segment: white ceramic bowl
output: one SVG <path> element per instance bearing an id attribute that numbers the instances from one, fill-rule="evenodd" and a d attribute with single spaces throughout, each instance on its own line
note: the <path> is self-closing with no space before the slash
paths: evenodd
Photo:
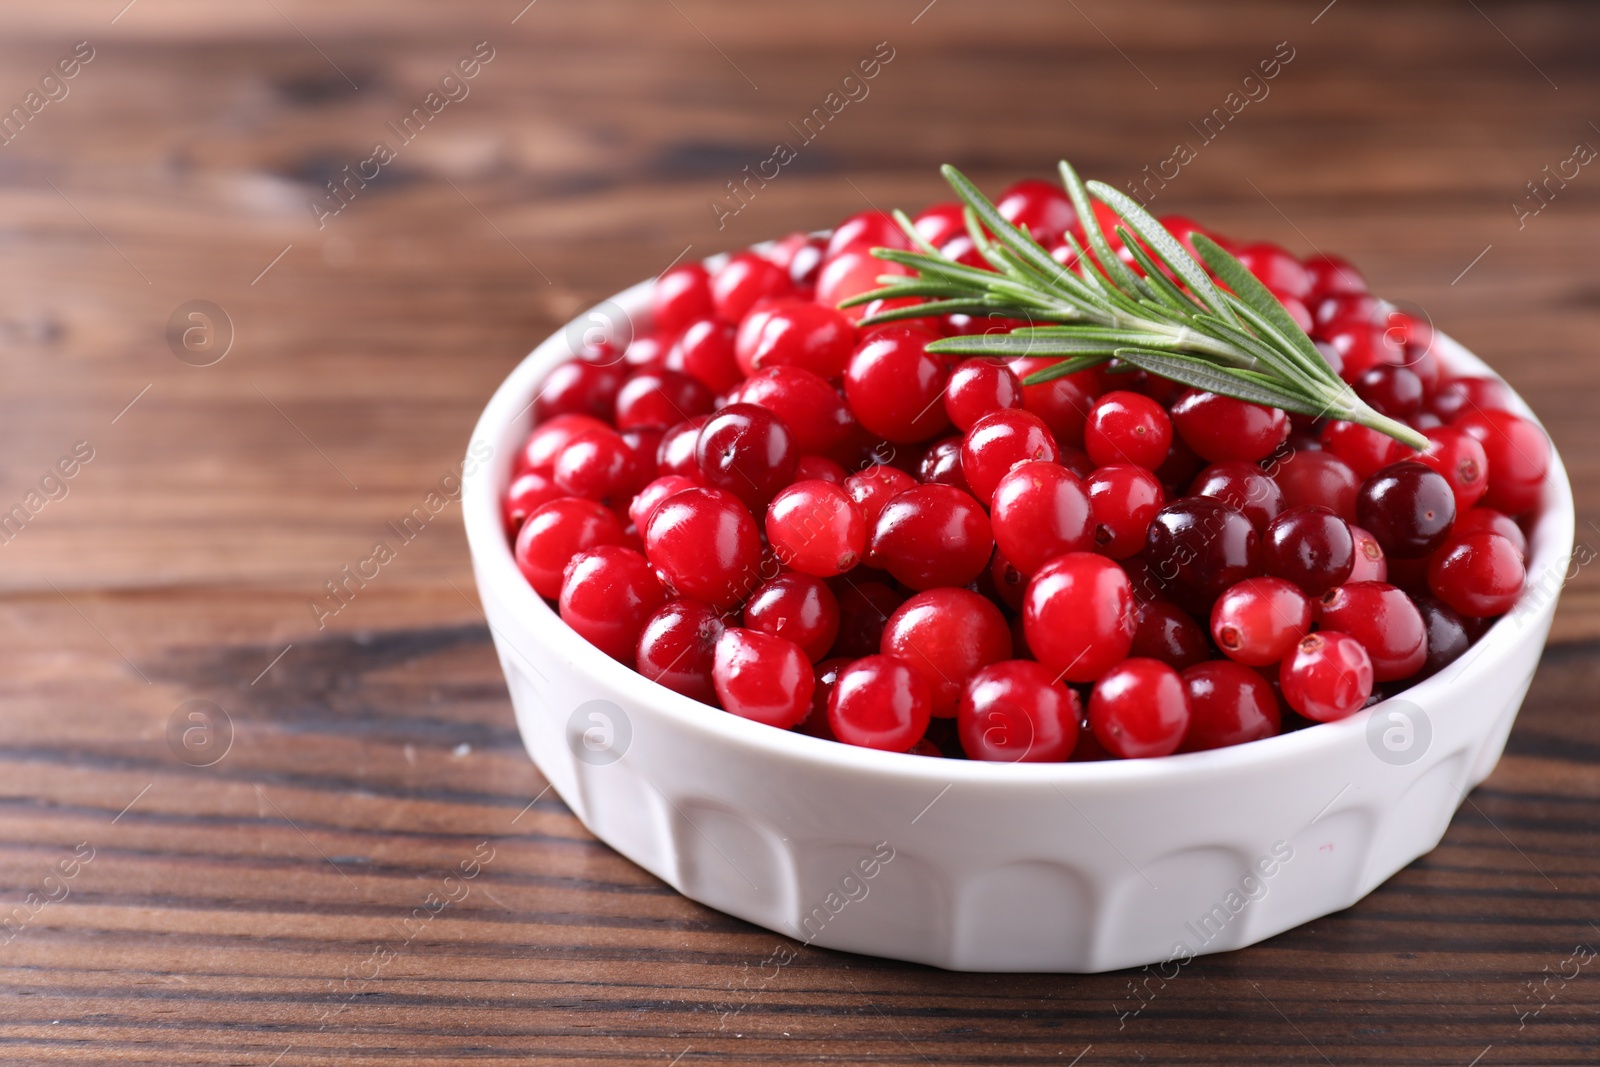
<path id="1" fill-rule="evenodd" d="M 628 289 L 536 348 L 497 390 L 474 431 L 475 455 L 492 446 L 492 458 L 465 477 L 463 510 L 478 586 L 527 750 L 568 806 L 597 837 L 690 898 L 802 942 L 959 970 L 1097 972 L 1240 948 L 1348 906 L 1437 844 L 1464 795 L 1493 770 L 1539 659 L 1571 553 L 1575 511 L 1560 457 L 1554 457 L 1529 547 L 1530 592 L 1459 661 L 1399 696 L 1339 722 L 1221 750 L 1143 760 L 1058 764 L 997 764 L 878 752 L 778 730 L 699 704 L 620 666 L 569 629 L 521 578 L 502 529 L 499 504 L 518 448 L 531 428 L 530 403 L 546 374 L 575 351 L 571 339 L 588 326 L 647 316 L 649 282 Z M 1493 373 L 1462 347 L 1440 336 L 1445 363 L 1457 372 Z"/>

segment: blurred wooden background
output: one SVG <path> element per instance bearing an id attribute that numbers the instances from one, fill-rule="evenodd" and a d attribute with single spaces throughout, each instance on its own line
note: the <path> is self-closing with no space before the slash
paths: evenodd
<path id="1" fill-rule="evenodd" d="M 37 106 L 0 151 L 0 511 L 22 501 L 79 441 L 94 453 L 0 552 L 0 902 L 24 918 L 0 934 L 0 1062 L 17 1063 L 745 1062 L 1578 1064 L 1600 1061 L 1600 977 L 1571 961 L 1600 942 L 1600 729 L 1592 712 L 1600 670 L 1600 576 L 1585 568 L 1566 589 L 1553 643 L 1500 769 L 1460 812 L 1443 845 L 1354 908 L 1246 951 L 1195 961 L 1136 1013 L 1131 977 L 959 975 L 808 948 L 758 995 L 743 984 L 782 939 L 686 901 L 587 836 L 542 782 L 520 746 L 474 595 L 456 508 L 448 509 L 320 633 L 306 603 L 452 470 L 487 395 L 529 348 L 578 308 L 690 256 L 831 222 L 870 203 L 914 207 L 940 196 L 937 163 L 954 161 L 992 187 L 1070 156 L 1084 173 L 1122 184 L 1158 162 L 1284 41 L 1295 58 L 1153 202 L 1238 233 L 1349 254 L 1381 292 L 1420 310 L 1504 371 L 1546 420 L 1579 491 L 1579 542 L 1600 548 L 1600 360 L 1600 170 L 1587 165 L 1531 217 L 1527 185 L 1600 138 L 1600 11 L 1582 3 L 1173 2 L 845 3 L 307 0 L 63 0 L 5 6 L 0 108 Z M 895 58 L 798 158 L 720 231 L 708 205 L 885 40 Z M 306 202 L 356 163 L 480 40 L 494 50 L 479 76 L 321 230 Z M 225 311 L 232 347 L 210 367 L 180 362 L 166 342 L 169 317 L 195 299 Z M 193 699 L 225 710 L 232 748 L 207 769 L 177 760 L 167 730 Z M 453 868 L 493 850 L 470 894 L 418 927 L 400 925 Z M 77 48 L 87 59 L 70 79 L 40 82 Z"/>

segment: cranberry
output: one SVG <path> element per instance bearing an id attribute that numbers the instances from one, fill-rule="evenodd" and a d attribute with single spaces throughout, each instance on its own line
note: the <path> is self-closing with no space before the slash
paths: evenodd
<path id="1" fill-rule="evenodd" d="M 702 427 L 696 445 L 696 458 L 702 480 L 709 486 L 735 494 L 753 510 L 764 509 L 780 489 L 792 480 L 799 454 L 794 435 L 784 421 L 767 409 L 753 404 L 737 403 L 723 408 Z"/>
<path id="2" fill-rule="evenodd" d="M 1033 385 L 1023 384 L 1023 408 L 1039 416 L 1053 433 L 1059 445 L 1078 447 L 1084 445 L 1086 423 L 1096 390 L 1093 372 L 1080 372 Z M 1018 357 L 1009 361 L 1008 367 L 1019 380 L 1025 383 L 1028 376 L 1053 366 L 1059 360 L 1052 357 Z"/>
<path id="3" fill-rule="evenodd" d="M 1143 468 L 1126 464 L 1113 464 L 1091 471 L 1084 484 L 1090 501 L 1096 549 L 1114 559 L 1126 559 L 1143 550 L 1148 526 L 1165 502 L 1165 491 L 1155 475 Z"/>
<path id="4" fill-rule="evenodd" d="M 884 583 L 870 580 L 858 581 L 843 577 L 832 584 L 840 610 L 840 632 L 832 651 L 834 655 L 855 658 L 876 653 L 880 650 L 882 634 L 889 618 L 906 597 Z"/>
<path id="5" fill-rule="evenodd" d="M 652 320 L 656 329 L 670 335 L 676 335 L 688 327 L 691 322 L 712 314 L 713 307 L 709 276 L 702 264 L 690 263 L 671 268 L 656 281 L 651 290 Z"/>
<path id="6" fill-rule="evenodd" d="M 730 323 L 739 323 L 760 298 L 783 297 L 793 291 L 787 272 L 753 252 L 736 252 L 711 277 L 711 296 L 716 315 Z"/>
<path id="7" fill-rule="evenodd" d="M 1354 382 L 1354 389 L 1358 396 L 1376 411 L 1397 419 L 1408 419 L 1420 411 L 1423 400 L 1422 380 L 1409 368 L 1383 363 L 1364 372 Z"/>
<path id="8" fill-rule="evenodd" d="M 533 414 L 537 423 L 561 414 L 583 414 L 600 419 L 609 418 L 614 410 L 616 397 L 626 375 L 625 369 L 614 363 L 605 364 L 578 359 L 560 364 L 547 376 L 534 403 Z"/>
<path id="9" fill-rule="evenodd" d="M 851 658 L 835 657 L 816 663 L 814 670 L 814 684 L 810 709 L 805 717 L 795 728 L 798 732 L 832 741 L 838 741 L 828 720 L 828 706 L 839 674 L 855 660 Z"/>
<path id="10" fill-rule="evenodd" d="M 1323 337 L 1336 355 L 1339 375 L 1347 382 L 1355 382 L 1370 369 L 1385 363 L 1398 363 L 1404 360 L 1404 350 L 1391 340 L 1385 330 L 1375 325 L 1347 320 L 1338 324 L 1332 324 L 1323 330 Z"/>
<path id="11" fill-rule="evenodd" d="M 1179 670 L 1209 659 L 1214 654 L 1207 633 L 1189 614 L 1168 601 L 1157 599 L 1138 603 L 1136 607 L 1137 624 L 1129 655 L 1160 660 Z"/>
<path id="12" fill-rule="evenodd" d="M 874 529 L 882 510 L 892 498 L 917 485 L 917 480 L 905 472 L 890 466 L 874 465 L 848 477 L 844 482 L 846 491 L 855 505 L 868 529 Z"/>
<path id="13" fill-rule="evenodd" d="M 1368 651 L 1375 682 L 1392 681 L 1410 677 L 1422 668 L 1426 654 L 1426 633 L 1423 618 L 1410 598 L 1402 590 L 1383 582 L 1351 582 L 1329 591 L 1318 600 L 1317 617 L 1320 628 L 1348 633 Z"/>
<path id="14" fill-rule="evenodd" d="M 1314 297 L 1311 305 L 1317 335 L 1322 338 L 1329 330 L 1347 325 L 1371 326 L 1377 323 L 1380 317 L 1380 305 L 1376 298 L 1366 293 L 1334 293 L 1320 298 Z"/>
<path id="15" fill-rule="evenodd" d="M 647 620 L 666 602 L 667 595 L 644 556 L 629 548 L 606 544 L 578 554 L 568 563 L 559 599 L 560 617 L 576 632 L 611 657 L 633 667 L 640 634 Z"/>
<path id="16" fill-rule="evenodd" d="M 1530 511 L 1537 503 L 1551 460 L 1551 447 L 1542 429 L 1532 422 L 1506 411 L 1492 410 L 1475 410 L 1462 415 L 1453 425 L 1482 443 L 1488 462 L 1488 488 L 1482 499 L 1484 505 L 1514 516 Z"/>
<path id="17" fill-rule="evenodd" d="M 679 337 L 665 358 L 664 364 L 666 368 L 689 376 L 701 382 L 711 393 L 722 394 L 734 387 L 744 377 L 734 355 L 735 331 L 733 325 L 708 316 L 691 323 Z"/>
<path id="18" fill-rule="evenodd" d="M 803 368 L 791 366 L 775 366 L 756 373 L 733 389 L 729 397 L 729 404 L 754 404 L 775 413 L 793 433 L 798 447 L 802 452 L 827 453 L 843 443 L 855 427 L 855 419 L 837 390 L 822 378 Z"/>
<path id="19" fill-rule="evenodd" d="M 1359 479 L 1364 479 L 1391 462 L 1391 451 L 1399 443 L 1384 434 L 1359 424 L 1342 420 L 1332 420 L 1325 425 L 1320 434 L 1320 442 L 1322 447 L 1345 462 Z"/>
<path id="20" fill-rule="evenodd" d="M 1242 512 L 1258 531 L 1262 531 L 1285 507 L 1283 492 L 1277 483 L 1254 463 L 1241 461 L 1214 464 L 1201 471 L 1189 486 L 1189 495 L 1216 499 Z"/>
<path id="21" fill-rule="evenodd" d="M 642 488 L 628 506 L 628 516 L 638 530 L 644 530 L 648 525 L 649 519 L 658 505 L 669 497 L 680 491 L 694 487 L 698 484 L 690 479 L 682 476 L 669 474 L 655 479 Z"/>
<path id="22" fill-rule="evenodd" d="M 1023 616 L 1028 647 L 1043 665 L 1070 682 L 1094 681 L 1127 655 L 1136 627 L 1131 583 L 1119 564 L 1095 553 L 1071 552 L 1051 560 L 1032 577 L 1025 596 Z"/>
<path id="23" fill-rule="evenodd" d="M 1191 715 L 1184 682 L 1173 668 L 1157 660 L 1134 657 L 1124 660 L 1105 673 L 1094 686 L 1088 705 L 1088 722 L 1095 736 L 1109 753 L 1124 758 L 1145 758 L 1172 754 L 1179 748 L 1189 727 Z"/>
<path id="24" fill-rule="evenodd" d="M 768 306 L 749 316 L 737 331 L 737 366 L 747 375 L 768 367 L 789 366 L 802 368 L 825 379 L 842 377 L 856 342 L 854 325 L 844 314 L 834 308 L 807 301 L 783 301 Z"/>
<path id="25" fill-rule="evenodd" d="M 1424 432 L 1429 441 L 1428 449 L 1416 454 L 1398 442 L 1391 442 L 1393 446 L 1389 454 L 1391 459 L 1411 458 L 1436 471 L 1448 481 L 1456 499 L 1458 514 L 1465 512 L 1481 500 L 1489 487 L 1489 463 L 1484 445 L 1458 425 L 1437 427 Z"/>
<path id="26" fill-rule="evenodd" d="M 1268 457 L 1288 436 L 1289 420 L 1285 412 L 1213 393 L 1190 389 L 1172 406 L 1171 423 L 1190 449 L 1209 462 L 1236 460 L 1254 462 Z"/>
<path id="27" fill-rule="evenodd" d="M 1301 715 L 1320 722 L 1329 722 L 1346 717 L 1363 707 L 1372 691 L 1373 671 L 1368 652 L 1355 638 L 1337 631 L 1323 630 L 1305 637 L 1280 669 L 1279 676 L 1284 699 Z"/>
<path id="28" fill-rule="evenodd" d="M 1062 235 L 1077 225 L 1077 216 L 1071 201 L 1060 185 L 1038 179 L 1023 179 L 1014 183 L 1003 192 L 994 204 L 1002 217 L 1020 228 L 1026 228 L 1035 241 L 1047 247 L 1061 240 Z"/>
<path id="29" fill-rule="evenodd" d="M 1430 409 L 1448 425 L 1466 413 L 1496 410 L 1509 411 L 1511 400 L 1510 389 L 1497 379 L 1481 377 L 1459 377 L 1440 382 L 1430 401 Z"/>
<path id="30" fill-rule="evenodd" d="M 1361 481 L 1347 463 L 1332 453 L 1324 451 L 1298 451 L 1286 457 L 1274 460 L 1268 471 L 1282 490 L 1286 507 L 1321 506 L 1330 509 L 1348 522 L 1356 522 L 1356 502 Z"/>
<path id="31" fill-rule="evenodd" d="M 676 692 L 707 704 L 716 704 L 717 698 L 712 678 L 715 646 L 725 628 L 724 623 L 709 606 L 691 600 L 674 600 L 667 603 L 646 621 L 640 634 L 636 653 L 637 669 L 640 674 Z"/>
<path id="32" fill-rule="evenodd" d="M 552 600 L 560 596 L 566 567 L 573 557 L 579 553 L 605 545 L 618 545 L 624 540 L 621 525 L 613 512 L 596 502 L 573 497 L 564 497 L 544 504 L 527 517 L 517 537 L 514 554 L 518 566 L 537 593 Z"/>
<path id="33" fill-rule="evenodd" d="M 541 423 L 533 429 L 518 454 L 515 473 L 519 474 L 529 471 L 549 472 L 561 450 L 578 434 L 591 430 L 611 430 L 609 426 L 597 418 L 580 414 L 562 414 Z"/>
<path id="34" fill-rule="evenodd" d="M 1527 541 L 1525 535 L 1515 521 L 1503 513 L 1484 507 L 1475 507 L 1458 514 L 1456 523 L 1452 528 L 1451 538 L 1463 537 L 1470 533 L 1481 531 L 1493 532 L 1505 537 L 1516 547 L 1519 555 L 1525 560 L 1527 553 Z"/>
<path id="35" fill-rule="evenodd" d="M 646 553 L 665 584 L 679 595 L 706 602 L 720 611 L 740 603 L 755 586 L 761 558 L 760 532 L 748 509 L 734 495 L 711 488 L 692 488 L 673 495 L 657 506 L 643 534 Z"/>
<path id="36" fill-rule="evenodd" d="M 771 547 L 783 564 L 805 574 L 825 577 L 847 572 L 860 561 L 864 553 L 867 535 L 865 523 L 844 488 L 824 481 L 801 481 L 787 486 L 776 495 L 766 513 L 766 532 Z"/>
<path id="37" fill-rule="evenodd" d="M 869 250 L 876 247 L 883 247 L 902 250 L 910 248 L 910 243 L 894 217 L 882 211 L 868 210 L 851 216 L 845 220 L 834 230 L 829 239 L 825 255 L 829 260 L 847 250 Z"/>
<path id="38" fill-rule="evenodd" d="M 920 459 L 917 469 L 917 480 L 926 483 L 935 483 L 948 485 L 969 493 L 970 488 L 965 478 L 962 463 L 962 453 L 963 437 L 951 436 L 935 442 L 929 446 Z"/>
<path id="39" fill-rule="evenodd" d="M 873 749 L 903 752 L 912 747 L 927 731 L 931 713 L 931 697 L 922 675 L 906 662 L 893 656 L 873 655 L 860 659 L 840 671 L 829 701 L 829 722 L 839 741 Z"/>
<path id="40" fill-rule="evenodd" d="M 1522 555 L 1511 541 L 1497 533 L 1479 531 L 1451 539 L 1431 561 L 1428 572 L 1428 585 L 1433 594 L 1458 613 L 1469 618 L 1484 618 L 1503 614 L 1515 604 L 1525 585 L 1526 575 Z"/>
<path id="41" fill-rule="evenodd" d="M 1296 258 L 1280 247 L 1267 243 L 1256 243 L 1245 247 L 1237 253 L 1237 258 L 1262 284 L 1275 293 L 1303 299 L 1312 294 L 1314 280 L 1312 273 Z"/>
<path id="42" fill-rule="evenodd" d="M 1347 581 L 1386 581 L 1388 571 L 1386 558 L 1381 547 L 1371 533 L 1357 526 L 1349 526 L 1354 545 L 1354 565 Z"/>
<path id="43" fill-rule="evenodd" d="M 964 360 L 951 374 L 944 396 L 944 404 L 948 417 L 959 430 L 966 431 L 981 417 L 995 411 L 1023 407 L 1023 388 L 1016 375 L 1001 362 L 984 358 Z"/>
<path id="44" fill-rule="evenodd" d="M 625 383 L 618 394 L 616 405 L 616 425 L 618 429 L 645 427 L 666 428 L 693 417 L 709 413 L 713 406 L 713 398 L 706 386 L 685 374 L 663 369 L 639 373 Z"/>
<path id="45" fill-rule="evenodd" d="M 881 288 L 880 277 L 886 275 L 910 275 L 910 269 L 898 264 L 878 259 L 862 248 L 845 251 L 825 261 L 817 280 L 814 299 L 816 303 L 834 308 L 847 299 Z M 847 319 L 855 324 L 865 317 L 866 310 L 863 306 L 858 305 L 840 309 Z"/>
<path id="46" fill-rule="evenodd" d="M 662 475 L 674 474 L 697 480 L 701 474 L 695 456 L 695 449 L 700 430 L 709 419 L 710 415 L 701 415 L 676 424 L 664 432 L 657 446 L 657 470 Z"/>
<path id="47" fill-rule="evenodd" d="M 1226 656 L 1248 666 L 1267 666 L 1281 661 L 1310 630 L 1313 613 L 1309 600 L 1294 584 L 1276 577 L 1259 577 L 1245 580 L 1227 589 L 1214 603 L 1210 620 L 1211 634 Z"/>
<path id="48" fill-rule="evenodd" d="M 677 335 L 677 333 L 665 336 L 648 334 L 635 336 L 624 353 L 624 365 L 631 372 L 651 371 L 665 369 L 665 360 Z"/>
<path id="49" fill-rule="evenodd" d="M 913 226 L 921 238 L 935 247 L 941 247 L 953 236 L 966 230 L 964 206 L 957 202 L 949 201 L 932 205 L 912 218 Z"/>
<path id="50" fill-rule="evenodd" d="M 764 253 L 765 257 L 787 272 L 796 291 L 809 296 L 809 291 L 814 288 L 817 274 L 827 245 L 827 240 L 796 231 L 776 242 Z"/>
<path id="51" fill-rule="evenodd" d="M 1423 668 L 1417 675 L 1418 679 L 1432 676 L 1457 659 L 1470 647 L 1471 637 L 1461 616 L 1448 606 L 1431 597 L 1419 596 L 1413 600 L 1423 620 L 1427 634 L 1427 652 Z"/>
<path id="52" fill-rule="evenodd" d="M 895 443 L 910 443 L 929 439 L 949 424 L 941 399 L 948 373 L 945 361 L 926 350 L 925 338 L 906 327 L 886 328 L 874 334 L 857 348 L 845 373 L 845 394 L 857 419 L 868 431 Z"/>
<path id="53" fill-rule="evenodd" d="M 981 416 L 967 432 L 962 448 L 962 472 L 975 497 L 986 503 L 991 501 L 1001 480 L 1018 464 L 1034 461 L 1055 461 L 1058 457 L 1055 441 L 1050 431 L 1039 417 L 1025 410 L 1005 409 Z"/>
<path id="54" fill-rule="evenodd" d="M 995 596 L 1014 612 L 1021 611 L 1029 578 L 1009 562 L 1002 552 L 997 548 L 989 566 L 989 578 Z"/>
<path id="55" fill-rule="evenodd" d="M 814 454 L 802 454 L 797 463 L 795 475 L 795 481 L 819 480 L 843 486 L 849 474 L 844 467 L 828 457 Z"/>
<path id="56" fill-rule="evenodd" d="M 970 678 L 961 697 L 957 719 L 962 748 L 970 758 L 998 762 L 1060 762 L 1069 759 L 1077 742 L 1083 710 L 1076 692 L 1054 680 L 1050 671 L 1034 661 L 1008 660 L 986 666 Z"/>
<path id="57" fill-rule="evenodd" d="M 1013 648 L 1009 628 L 998 608 L 982 595 L 962 588 L 940 588 L 919 593 L 904 602 L 889 619 L 882 634 L 881 652 L 907 662 L 922 675 L 931 697 L 931 714 L 938 717 L 954 717 L 966 680 L 982 667 L 1012 657 Z"/>
<path id="58" fill-rule="evenodd" d="M 893 498 L 881 511 L 871 538 L 871 551 L 876 561 L 899 581 L 915 590 L 964 585 L 976 578 L 986 566 L 994 546 L 991 524 L 981 505 L 968 494 L 948 486 L 929 484 L 914 486 Z"/>
<path id="59" fill-rule="evenodd" d="M 646 465 L 618 434 L 608 429 L 585 430 L 573 437 L 557 456 L 552 471 L 553 480 L 564 495 L 591 499 L 618 510 L 624 509 L 653 467 L 653 459 Z"/>
<path id="60" fill-rule="evenodd" d="M 1100 467 L 1118 462 L 1152 470 L 1158 469 L 1166 459 L 1172 439 L 1172 424 L 1165 410 L 1153 399 L 1135 392 L 1115 391 L 1099 397 L 1090 410 L 1085 431 L 1085 446 L 1091 459 Z"/>
<path id="61" fill-rule="evenodd" d="M 1058 464 L 1046 462 L 1028 462 L 1015 467 L 1000 482 L 993 496 L 991 520 L 998 549 L 1023 576 L 1031 576 L 1050 559 L 1067 552 L 1086 551 L 1095 547 L 1090 498 L 1079 478 Z"/>
<path id="62" fill-rule="evenodd" d="M 566 495 L 558 488 L 548 474 L 538 471 L 527 471 L 514 478 L 507 492 L 502 511 L 507 535 L 514 540 L 523 523 L 532 512 L 544 504 Z"/>
<path id="63" fill-rule="evenodd" d="M 1456 515 L 1455 498 L 1449 482 L 1434 470 L 1414 461 L 1403 461 L 1384 468 L 1362 483 L 1357 506 L 1359 524 L 1372 533 L 1388 557 L 1411 558 L 1424 556 L 1436 549 L 1447 539 Z"/>
<path id="64" fill-rule="evenodd" d="M 727 628 L 716 641 L 712 678 L 723 709 L 745 718 L 786 729 L 800 723 L 809 709 L 815 679 L 811 665 L 798 645 L 787 639 L 749 629 Z"/>
<path id="65" fill-rule="evenodd" d="M 1268 574 L 1292 582 L 1308 595 L 1317 596 L 1349 580 L 1356 564 L 1356 543 L 1349 524 L 1324 507 L 1309 506 L 1294 508 L 1282 513 L 1268 525 L 1263 538 L 1263 567 Z"/>
<path id="66" fill-rule="evenodd" d="M 790 571 L 758 586 L 744 607 L 744 625 L 749 629 L 786 638 L 796 643 L 813 663 L 825 659 L 839 632 L 840 614 L 835 594 L 820 579 L 807 574 Z"/>
<path id="67" fill-rule="evenodd" d="M 1260 537 L 1243 513 L 1220 502 L 1206 497 L 1187 497 L 1166 506 L 1157 513 L 1149 528 L 1143 557 L 1169 597 L 1195 614 L 1208 613 L 1215 598 L 1231 585 L 1260 573 L 1261 559 Z"/>
<path id="68" fill-rule="evenodd" d="M 1367 284 L 1358 270 L 1342 257 L 1317 253 L 1303 260 L 1303 264 L 1310 278 L 1312 296 L 1317 297 L 1336 295 L 1354 295 L 1365 294 L 1368 290 Z"/>
<path id="69" fill-rule="evenodd" d="M 1181 675 L 1190 711 L 1190 722 L 1178 751 L 1191 752 L 1226 747 L 1277 735 L 1281 727 L 1281 713 L 1271 684 L 1256 671 L 1229 660 L 1214 660 L 1183 668 Z"/>

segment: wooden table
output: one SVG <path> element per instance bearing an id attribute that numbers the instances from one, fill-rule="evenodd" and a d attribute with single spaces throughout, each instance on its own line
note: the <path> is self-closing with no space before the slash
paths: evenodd
<path id="1" fill-rule="evenodd" d="M 1139 1003 L 1129 972 L 1085 977 L 956 974 L 808 948 L 758 995 L 742 983 L 782 939 L 687 901 L 593 840 L 550 792 L 523 752 L 476 600 L 454 505 L 320 629 L 310 604 L 452 470 L 481 404 L 521 355 L 569 314 L 671 262 L 837 219 L 868 204 L 918 206 L 941 194 L 935 165 L 951 160 L 993 186 L 1069 155 L 1088 174 L 1128 183 L 1190 141 L 1201 147 L 1152 203 L 1245 234 L 1351 254 L 1381 292 L 1409 301 L 1499 366 L 1541 413 L 1573 472 L 1582 542 L 1600 547 L 1600 423 L 1596 419 L 1600 171 L 1590 166 L 1534 202 L 1526 186 L 1600 138 L 1600 12 L 1583 3 L 980 3 L 970 0 L 754 5 L 708 0 L 251 2 L 64 0 L 6 12 L 0 100 L 18 103 L 78 45 L 72 79 L 49 80 L 0 153 L 0 508 L 26 500 L 62 457 L 92 452 L 0 549 L 0 892 L 14 919 L 0 949 L 0 1062 L 190 1064 L 661 1062 L 1592 1064 L 1600 1060 L 1600 971 L 1573 961 L 1600 944 L 1599 576 L 1584 568 L 1566 589 L 1552 644 L 1498 772 L 1465 804 L 1440 847 L 1353 908 L 1242 952 L 1200 959 Z M 894 52 L 875 80 L 720 230 L 711 204 L 883 42 Z M 479 41 L 488 60 L 407 144 L 390 132 Z M 1261 61 L 1291 49 L 1270 89 L 1204 142 L 1194 130 Z M 401 147 L 322 224 L 307 202 L 367 165 L 378 139 Z M 429 911 L 451 869 L 492 854 L 466 898 Z M 166 336 L 174 318 L 196 348 L 180 361 Z M 184 317 L 198 299 L 217 305 L 210 325 Z"/>

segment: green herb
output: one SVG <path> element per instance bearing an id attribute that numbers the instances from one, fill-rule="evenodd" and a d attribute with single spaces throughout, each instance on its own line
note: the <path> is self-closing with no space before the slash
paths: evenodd
<path id="1" fill-rule="evenodd" d="M 923 240 L 903 213 L 894 214 L 919 251 L 874 248 L 874 256 L 912 268 L 917 276 L 882 276 L 884 287 L 843 302 L 845 307 L 883 298 L 917 298 L 919 304 L 889 310 L 864 320 L 870 324 L 955 312 L 1018 319 L 1034 324 L 1001 333 L 941 339 L 928 350 L 957 355 L 1058 357 L 1060 361 L 1027 377 L 1026 384 L 1043 382 L 1114 360 L 1197 388 L 1314 417 L 1346 420 L 1374 429 L 1420 451 L 1429 443 L 1419 432 L 1370 408 L 1335 372 L 1281 304 L 1234 256 L 1200 233 L 1192 238 L 1205 267 L 1132 198 L 1099 181 L 1084 183 L 1064 160 L 1060 172 L 1089 244 L 1086 251 L 1069 232 L 1064 238 L 1075 255 L 1073 268 L 1062 266 L 1024 230 L 1008 222 L 968 178 L 947 164 L 941 170 L 965 205 L 968 232 L 992 271 L 961 265 Z M 1117 257 L 1095 217 L 1091 195 L 1122 217 L 1116 233 L 1144 273 L 1142 277 Z M 1232 291 L 1221 289 L 1207 273 L 1206 266 Z"/>

